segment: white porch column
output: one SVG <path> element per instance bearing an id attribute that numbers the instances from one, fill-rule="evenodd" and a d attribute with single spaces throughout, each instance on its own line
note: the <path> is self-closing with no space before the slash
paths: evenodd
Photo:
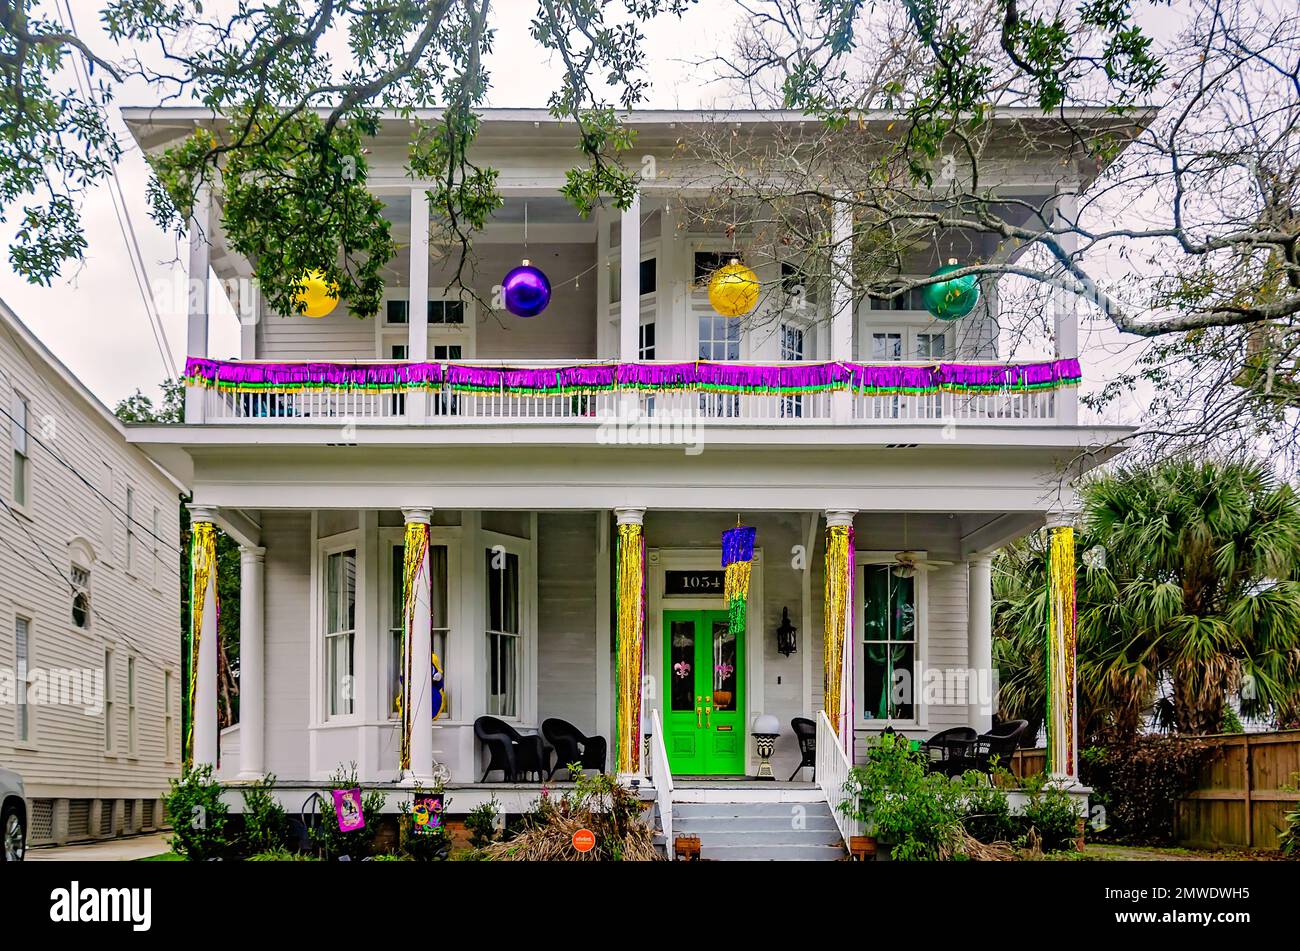
<path id="1" fill-rule="evenodd" d="M 410 750 L 410 768 L 402 776 L 403 781 L 415 785 L 430 786 L 433 782 L 433 756 L 431 604 L 431 571 L 429 551 L 426 545 L 416 582 L 409 640 L 411 655 L 412 682 L 410 689 L 411 741 Z M 403 508 L 406 525 L 422 525 L 427 533 L 431 521 L 432 509 L 423 507 Z"/>
<path id="2" fill-rule="evenodd" d="M 852 244 L 853 224 L 852 207 L 846 196 L 840 196 L 832 211 L 831 245 L 831 269 L 830 360 L 835 361 L 847 361 L 852 359 L 853 325 L 854 321 L 852 294 Z M 852 417 L 852 394 L 846 390 L 832 392 L 831 397 L 832 419 L 840 423 L 847 423 Z"/>
<path id="3" fill-rule="evenodd" d="M 992 625 L 991 621 L 992 603 L 991 571 L 992 557 L 987 554 L 978 554 L 971 557 L 968 562 L 968 665 L 977 678 L 968 686 L 972 692 L 969 698 L 969 721 L 979 733 L 991 730 L 993 710 L 996 704 L 996 673 L 992 657 Z M 984 689 L 993 691 L 985 703 Z"/>
<path id="4" fill-rule="evenodd" d="M 197 664 L 191 674 L 193 681 L 194 706 L 191 712 L 192 748 L 192 761 L 194 766 L 209 765 L 216 768 L 218 755 L 217 694 L 218 667 L 217 586 L 216 558 L 213 551 L 211 558 L 211 568 L 203 585 L 202 605 L 199 617 L 199 642 Z M 215 532 L 216 508 L 191 505 L 191 531 L 200 538 L 209 532 Z M 191 594 L 191 608 L 195 607 L 197 599 L 192 589 Z M 196 551 L 197 555 L 202 559 L 203 551 Z"/>
<path id="5" fill-rule="evenodd" d="M 209 282 L 211 241 L 210 220 L 211 194 L 208 186 L 202 184 L 197 191 L 189 223 L 189 233 L 186 356 L 207 357 L 209 346 Z M 187 423 L 204 422 L 204 408 L 205 392 L 202 388 L 192 387 L 186 390 L 185 411 Z"/>
<path id="6" fill-rule="evenodd" d="M 1055 354 L 1058 359 L 1075 359 L 1079 356 L 1078 295 L 1057 286 L 1052 293 Z M 1057 229 L 1077 228 L 1079 214 L 1077 194 L 1066 193 L 1058 196 L 1054 202 L 1053 227 Z M 1064 387 L 1055 393 L 1058 421 L 1065 425 L 1075 425 L 1078 421 L 1078 387 Z M 1058 234 L 1056 240 L 1065 252 L 1073 256 L 1078 251 L 1078 235 L 1073 230 Z"/>
<path id="7" fill-rule="evenodd" d="M 429 199 L 425 188 L 416 188 L 411 190 L 411 208 L 410 223 L 411 241 L 409 255 L 408 332 L 407 359 L 414 361 L 427 361 L 429 357 L 428 349 L 429 251 L 429 222 L 430 214 Z M 405 415 L 408 421 L 418 423 L 427 419 L 430 394 L 421 389 L 413 389 L 405 393 Z"/>
<path id="8" fill-rule="evenodd" d="M 641 244 L 640 228 L 641 220 L 641 200 L 638 192 L 628 208 L 622 211 L 620 235 L 620 315 L 619 360 L 624 361 L 635 361 L 639 354 L 640 303 L 639 284 Z"/>
<path id="9" fill-rule="evenodd" d="M 1050 778 L 1062 784 L 1078 784 L 1076 639 L 1076 577 L 1073 512 L 1050 513 L 1047 520 L 1048 554 L 1047 710 L 1046 715 L 1047 741 L 1047 771 Z"/>
<path id="10" fill-rule="evenodd" d="M 240 704 L 239 712 L 240 732 L 240 779 L 260 779 L 264 774 L 264 710 L 265 706 L 264 657 L 264 547 L 240 545 Z"/>
<path id="11" fill-rule="evenodd" d="M 645 606 L 643 596 L 645 571 L 644 544 L 644 507 L 621 507 L 615 509 L 617 524 L 615 670 L 616 733 L 614 745 L 616 773 L 621 779 L 644 776 L 642 760 L 642 711 L 644 694 L 643 655 Z"/>

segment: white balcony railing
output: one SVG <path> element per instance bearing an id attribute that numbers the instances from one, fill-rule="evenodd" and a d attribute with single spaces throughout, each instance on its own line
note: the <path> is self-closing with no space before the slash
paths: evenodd
<path id="1" fill-rule="evenodd" d="M 455 364 L 492 371 L 488 384 L 446 380 L 446 372 L 434 380 L 376 386 L 313 385 L 311 373 L 375 371 L 401 364 L 337 363 L 274 364 L 278 370 L 302 377 L 284 385 L 252 385 L 210 374 L 256 371 L 267 365 L 207 362 L 209 378 L 190 373 L 190 385 L 198 390 L 186 422 L 258 424 L 420 424 L 425 425 L 544 424 L 597 425 L 631 418 L 687 421 L 692 424 L 773 426 L 942 424 L 1054 424 L 1060 417 L 1059 385 L 1029 387 L 1009 386 L 972 392 L 954 388 L 878 393 L 856 388 L 842 380 L 825 388 L 794 392 L 768 392 L 759 387 L 723 392 L 672 382 L 611 388 L 567 386 L 560 393 L 510 384 L 502 375 L 502 364 Z M 553 374 L 575 367 L 573 363 L 521 361 L 509 364 L 511 371 Z M 640 370 L 692 365 L 643 363 L 632 366 Z M 775 372 L 792 365 L 776 364 L 752 368 L 759 372 Z M 612 373 L 612 364 L 597 364 L 599 368 Z M 1043 364 L 1009 365 L 1036 368 Z"/>
<path id="2" fill-rule="evenodd" d="M 817 784 L 824 794 L 846 848 L 851 837 L 863 834 L 861 823 L 843 810 L 848 803 L 849 797 L 844 788 L 849 776 L 852 766 L 825 711 L 819 710 L 817 716 L 816 749 L 815 771 Z"/>

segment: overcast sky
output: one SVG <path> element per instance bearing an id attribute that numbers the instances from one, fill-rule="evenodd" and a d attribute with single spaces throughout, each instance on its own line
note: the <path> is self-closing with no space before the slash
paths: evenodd
<path id="1" fill-rule="evenodd" d="M 19 316 L 109 407 L 138 389 L 156 397 L 158 382 L 167 375 L 150 327 L 107 185 L 101 185 L 88 195 L 83 208 L 83 222 L 89 248 L 83 265 L 69 265 L 51 287 L 32 286 L 0 265 L 0 294 Z M 718 104 L 724 90 L 702 84 L 692 63 L 728 47 L 740 24 L 737 7 L 729 0 L 702 0 L 680 20 L 664 18 L 646 28 L 650 86 L 646 107 L 687 108 Z M 493 83 L 490 106 L 542 106 L 558 72 L 526 32 L 535 0 L 496 0 L 497 47 L 489 63 Z M 152 285 L 184 274 L 184 248 L 149 220 L 145 195 L 148 170 L 118 116 L 118 107 L 156 103 L 158 95 L 142 85 L 130 84 L 119 90 L 113 112 L 115 126 L 126 150 L 118 174 Z M 211 319 L 210 354 L 220 358 L 238 355 L 238 325 L 221 298 Z M 98 0 L 71 0 L 80 35 L 103 50 L 112 49 L 98 24 Z M 173 360 L 184 366 L 185 316 L 178 303 L 159 302 Z M 1084 335 L 1085 365 L 1092 383 L 1115 343 L 1113 335 Z M 0 240 L 6 249 L 15 225 L 12 220 L 0 226 Z"/>

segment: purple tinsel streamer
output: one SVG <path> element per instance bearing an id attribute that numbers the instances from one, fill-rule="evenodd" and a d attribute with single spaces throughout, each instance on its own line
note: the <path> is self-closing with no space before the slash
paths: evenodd
<path id="1" fill-rule="evenodd" d="M 535 368 L 490 367 L 448 363 L 249 363 L 192 357 L 186 363 L 186 380 L 221 389 L 338 387 L 342 388 L 435 387 L 443 385 L 463 389 L 553 392 L 576 392 L 632 388 L 675 389 L 718 389 L 770 393 L 848 388 L 863 391 L 936 391 L 942 389 L 1008 389 L 1053 386 L 1078 382 L 1082 375 L 1078 360 L 1071 359 L 1032 364 L 947 364 L 917 365 L 834 362 L 771 366 L 703 362 L 668 364 L 627 363 Z"/>

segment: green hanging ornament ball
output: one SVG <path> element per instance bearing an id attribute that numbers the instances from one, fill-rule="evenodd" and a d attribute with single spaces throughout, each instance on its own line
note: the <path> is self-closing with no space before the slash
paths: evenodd
<path id="1" fill-rule="evenodd" d="M 928 312 L 938 319 L 947 320 L 956 320 L 969 314 L 979 299 L 980 293 L 978 275 L 971 274 L 960 277 L 927 285 L 923 290 L 924 303 Z M 954 259 L 949 259 L 949 263 L 932 272 L 932 278 L 961 269 L 965 265 L 961 265 Z"/>

